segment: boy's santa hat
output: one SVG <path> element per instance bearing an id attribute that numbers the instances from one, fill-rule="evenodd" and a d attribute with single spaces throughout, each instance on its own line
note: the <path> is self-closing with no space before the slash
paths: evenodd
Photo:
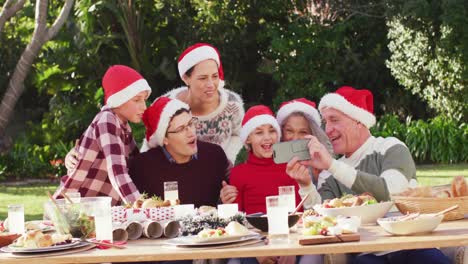
<path id="1" fill-rule="evenodd" d="M 246 112 L 242 121 L 242 125 L 240 133 L 240 137 L 244 145 L 246 141 L 251 132 L 255 130 L 258 127 L 266 124 L 270 124 L 273 128 L 274 127 L 278 134 L 278 139 L 281 138 L 281 130 L 279 126 L 278 122 L 275 118 L 272 111 L 266 106 L 262 105 L 257 105 L 248 109 L 248 111 Z"/>
<path id="2" fill-rule="evenodd" d="M 327 107 L 331 107 L 336 109 L 342 112 L 352 118 L 362 123 L 368 128 L 372 127 L 376 123 L 376 119 L 373 113 L 373 97 L 372 93 L 368 90 L 363 89 L 359 90 L 352 87 L 347 86 L 343 86 L 334 93 L 330 93 L 325 95 L 321 100 L 319 104 L 319 109 L 321 112 L 323 108 Z"/>
<path id="3" fill-rule="evenodd" d="M 146 128 L 146 132 L 144 145 L 147 145 L 148 148 L 152 148 L 163 145 L 163 140 L 166 134 L 171 119 L 178 110 L 184 109 L 190 112 L 189 107 L 186 103 L 176 99 L 171 99 L 167 97 L 159 97 L 153 102 L 151 106 L 147 108 L 143 115 L 142 119 Z"/>
<path id="4" fill-rule="evenodd" d="M 295 99 L 290 101 L 285 102 L 281 104 L 276 116 L 279 124 L 282 125 L 283 123 L 292 113 L 299 112 L 303 113 L 309 120 L 315 122 L 319 127 L 321 123 L 321 119 L 319 114 L 316 108 L 315 102 L 310 101 L 304 98 Z"/>
<path id="5" fill-rule="evenodd" d="M 103 77 L 102 84 L 104 90 L 105 100 L 105 105 L 111 108 L 117 107 L 123 104 L 128 101 L 139 93 L 143 91 L 148 91 L 147 98 L 151 92 L 151 88 L 147 82 L 138 72 L 131 68 L 127 66 L 123 65 L 113 65 L 108 69 Z"/>
<path id="6" fill-rule="evenodd" d="M 219 88 L 224 88 L 224 74 L 219 52 L 216 48 L 208 44 L 204 43 L 197 43 L 187 48 L 180 56 L 178 60 L 178 68 L 180 77 L 183 78 L 184 74 L 190 69 L 194 66 L 203 61 L 208 59 L 212 59 L 217 63 L 218 67 L 219 84 Z"/>

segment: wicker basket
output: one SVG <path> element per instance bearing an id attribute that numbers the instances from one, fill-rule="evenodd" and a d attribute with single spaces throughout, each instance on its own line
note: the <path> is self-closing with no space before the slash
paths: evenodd
<path id="1" fill-rule="evenodd" d="M 400 212 L 404 214 L 408 213 L 435 213 L 450 207 L 454 205 L 458 204 L 459 208 L 449 213 L 445 214 L 444 221 L 463 219 L 465 214 L 468 214 L 468 196 L 452 198 L 437 198 L 415 197 L 397 196 L 393 196 L 392 198 Z"/>

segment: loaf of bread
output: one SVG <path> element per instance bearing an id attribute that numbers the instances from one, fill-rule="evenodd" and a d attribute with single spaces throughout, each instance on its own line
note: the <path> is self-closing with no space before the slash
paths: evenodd
<path id="1" fill-rule="evenodd" d="M 455 176 L 453 180 L 451 186 L 451 190 L 454 197 L 468 196 L 468 190 L 467 183 L 464 177 L 462 176 Z"/>
<path id="2" fill-rule="evenodd" d="M 52 246 L 54 244 L 51 236 L 47 234 L 43 234 L 40 230 L 33 230 L 27 232 L 17 239 L 16 243 L 14 245 L 18 247 L 31 248 L 39 248 Z"/>

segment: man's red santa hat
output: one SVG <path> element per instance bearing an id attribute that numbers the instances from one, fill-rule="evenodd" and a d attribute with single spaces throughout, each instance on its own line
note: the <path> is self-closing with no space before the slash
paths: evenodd
<path id="1" fill-rule="evenodd" d="M 147 108 L 143 115 L 143 121 L 146 128 L 146 133 L 145 138 L 146 142 L 143 143 L 148 149 L 163 145 L 163 140 L 166 134 L 171 119 L 178 110 L 184 109 L 189 111 L 189 106 L 183 102 L 179 100 L 175 99 L 171 99 L 167 97 L 159 97 L 153 102 L 151 106 Z"/>
<path id="2" fill-rule="evenodd" d="M 363 124 L 368 128 L 372 127 L 376 123 L 376 119 L 373 113 L 374 106 L 373 103 L 373 97 L 372 93 L 368 90 L 363 89 L 359 90 L 348 86 L 344 86 L 340 88 L 335 92 L 327 94 L 323 96 L 319 104 L 319 108 L 320 112 L 326 107 L 334 108 L 342 112 L 347 115 L 351 118 L 356 120 Z"/>

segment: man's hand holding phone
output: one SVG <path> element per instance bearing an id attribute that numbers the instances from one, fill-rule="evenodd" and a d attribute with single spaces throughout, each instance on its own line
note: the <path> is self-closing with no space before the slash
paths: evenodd
<path id="1" fill-rule="evenodd" d="M 305 137 L 310 140 L 308 143 L 308 148 L 311 159 L 306 161 L 301 161 L 301 164 L 306 165 L 312 166 L 313 168 L 321 170 L 328 170 L 332 164 L 333 158 L 326 148 L 316 137 L 309 135 Z"/>

